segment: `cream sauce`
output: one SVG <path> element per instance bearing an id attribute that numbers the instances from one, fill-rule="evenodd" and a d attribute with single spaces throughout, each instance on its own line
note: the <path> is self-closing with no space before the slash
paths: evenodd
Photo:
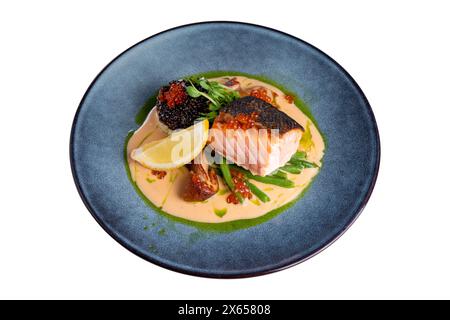
<path id="1" fill-rule="evenodd" d="M 131 151 L 144 144 L 167 136 L 167 134 L 158 127 L 157 122 L 156 107 L 150 113 L 144 123 L 134 134 L 129 141 L 127 147 L 128 162 L 132 179 L 145 196 L 156 206 L 171 215 L 196 222 L 219 223 L 244 219 L 251 219 L 259 217 L 296 199 L 312 180 L 315 175 L 319 172 L 320 168 L 313 168 L 303 169 L 301 174 L 288 174 L 288 178 L 296 183 L 294 188 L 285 188 L 253 181 L 252 182 L 270 197 L 271 201 L 264 203 L 260 201 L 254 196 L 251 200 L 247 200 L 242 204 L 236 205 L 227 203 L 226 198 L 229 194 L 225 185 L 219 180 L 220 186 L 219 192 L 204 202 L 188 202 L 183 200 L 180 195 L 184 185 L 189 177 L 189 171 L 184 167 L 168 171 L 166 176 L 162 179 L 158 179 L 153 175 L 151 170 L 142 166 L 130 158 Z M 265 87 L 269 93 L 275 93 L 275 102 L 277 107 L 310 131 L 312 144 L 308 144 L 307 160 L 321 166 L 321 161 L 324 153 L 325 143 L 318 129 L 308 117 L 292 102 L 285 98 L 285 94 L 276 87 L 255 79 L 241 76 L 225 77 L 209 79 L 224 83 L 230 78 L 236 78 L 242 91 L 248 91 L 254 87 Z"/>

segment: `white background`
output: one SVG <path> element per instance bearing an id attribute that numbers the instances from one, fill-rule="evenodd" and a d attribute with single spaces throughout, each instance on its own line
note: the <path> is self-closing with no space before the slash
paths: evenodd
<path id="1" fill-rule="evenodd" d="M 0 5 L 0 117 L 1 165 L 0 188 L 0 298 L 108 298 L 187 299 L 414 298 L 450 298 L 450 210 L 449 137 L 450 10 L 445 1 L 372 1 L 265 1 L 108 1 L 2 1 Z M 305 263 L 281 272 L 262 277 L 240 280 L 210 280 L 178 274 L 153 265 L 128 252 L 107 235 L 88 213 L 78 195 L 71 176 L 69 160 L 69 137 L 72 120 L 81 97 L 98 72 L 113 58 L 131 45 L 155 33 L 178 25 L 205 20 L 237 20 L 266 25 L 292 34 L 313 44 L 337 60 L 359 83 L 372 105 L 379 125 L 382 147 L 382 161 L 377 186 L 363 214 L 345 235 L 328 249 Z"/>

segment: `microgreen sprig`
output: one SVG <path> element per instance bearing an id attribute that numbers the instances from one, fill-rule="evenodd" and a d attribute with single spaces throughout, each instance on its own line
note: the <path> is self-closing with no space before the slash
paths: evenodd
<path id="1" fill-rule="evenodd" d="M 202 96 L 209 100 L 209 112 L 202 115 L 204 119 L 214 119 L 218 115 L 218 111 L 225 105 L 230 103 L 240 97 L 239 93 L 215 81 L 209 81 L 203 77 L 201 78 L 190 78 L 186 80 L 191 84 L 185 89 L 189 96 L 196 98 Z M 204 91 L 200 90 L 201 87 Z"/>

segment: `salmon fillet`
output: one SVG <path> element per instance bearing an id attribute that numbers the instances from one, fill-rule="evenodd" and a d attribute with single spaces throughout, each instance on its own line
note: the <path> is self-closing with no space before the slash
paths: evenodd
<path id="1" fill-rule="evenodd" d="M 266 176 L 286 164 L 297 150 L 304 128 L 287 115 L 268 103 L 255 97 L 248 96 L 237 100 L 223 108 L 216 118 L 210 131 L 209 144 L 215 151 L 223 156 L 228 160 L 250 171 L 255 175 Z"/>

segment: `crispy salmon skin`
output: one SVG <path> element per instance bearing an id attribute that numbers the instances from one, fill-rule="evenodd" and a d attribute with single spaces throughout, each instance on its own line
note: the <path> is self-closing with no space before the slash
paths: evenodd
<path id="1" fill-rule="evenodd" d="M 270 129 L 278 129 L 280 134 L 282 134 L 294 129 L 299 129 L 304 132 L 303 127 L 293 119 L 283 112 L 279 110 L 263 100 L 252 96 L 247 96 L 234 101 L 220 110 L 233 116 L 236 116 L 240 114 L 249 115 L 253 113 L 257 114 L 258 118 L 257 122 L 261 128 Z"/>

